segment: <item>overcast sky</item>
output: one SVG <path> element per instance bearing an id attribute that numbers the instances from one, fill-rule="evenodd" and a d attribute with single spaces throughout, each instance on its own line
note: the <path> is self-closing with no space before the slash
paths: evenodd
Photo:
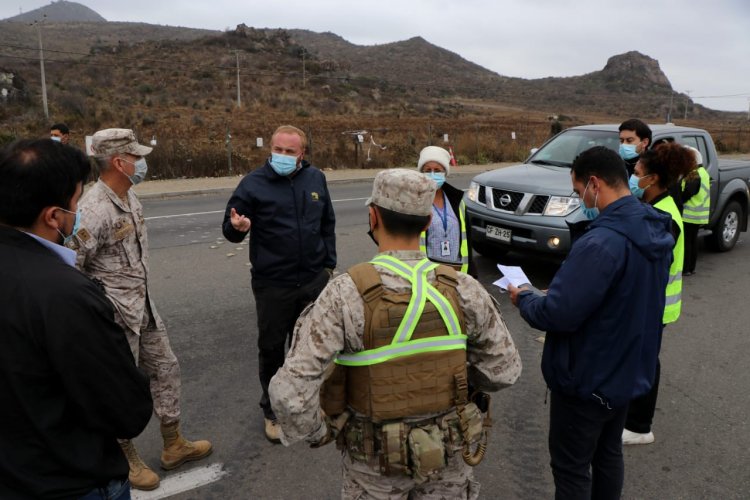
<path id="1" fill-rule="evenodd" d="M 711 1 L 661 0 L 621 2 L 601 0 L 380 0 L 374 1 L 312 0 L 211 0 L 80 0 L 109 21 L 133 21 L 167 25 L 223 30 L 244 23 L 251 27 L 296 28 L 335 33 L 355 44 L 366 45 L 394 42 L 418 36 L 502 75 L 526 78 L 574 76 L 602 69 L 610 56 L 636 50 L 657 60 L 676 92 L 690 93 L 697 102 L 713 109 L 747 111 L 750 105 L 750 0 L 717 0 Z M 38 8 L 50 2 L 43 0 L 0 0 L 0 19 Z M 451 75 L 435 75 L 446 79 Z"/>

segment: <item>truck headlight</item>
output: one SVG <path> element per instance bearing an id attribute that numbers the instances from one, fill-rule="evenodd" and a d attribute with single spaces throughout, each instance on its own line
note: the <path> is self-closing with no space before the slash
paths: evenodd
<path id="1" fill-rule="evenodd" d="M 477 202 L 478 198 L 479 189 L 481 188 L 479 184 L 475 182 L 471 181 L 468 189 L 467 192 L 468 199 L 474 202 Z"/>
<path id="2" fill-rule="evenodd" d="M 544 211 L 544 215 L 551 216 L 566 216 L 576 209 L 580 206 L 580 198 L 576 197 L 565 197 L 551 196 Z"/>

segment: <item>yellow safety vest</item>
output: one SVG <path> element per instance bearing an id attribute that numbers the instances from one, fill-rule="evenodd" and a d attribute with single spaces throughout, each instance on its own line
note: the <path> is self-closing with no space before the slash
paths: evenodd
<path id="1" fill-rule="evenodd" d="M 684 258 L 684 226 L 678 209 L 672 197 L 668 195 L 653 206 L 669 214 L 677 224 L 680 230 L 679 236 L 673 249 L 673 260 L 669 270 L 669 277 L 666 289 L 666 294 L 665 307 L 663 317 L 663 323 L 667 324 L 675 322 L 680 317 L 681 307 L 682 273 Z"/>
<path id="2" fill-rule="evenodd" d="M 702 225 L 708 224 L 710 211 L 710 178 L 705 168 L 701 166 L 697 169 L 700 179 L 700 190 L 692 197 L 684 203 L 682 218 L 683 223 Z M 682 181 L 682 188 L 684 191 L 686 181 Z"/>
<path id="3" fill-rule="evenodd" d="M 410 355 L 431 352 L 459 349 L 466 349 L 467 337 L 462 333 L 459 319 L 448 300 L 427 280 L 427 273 L 439 266 L 425 258 L 412 268 L 396 258 L 386 255 L 381 255 L 374 258 L 370 263 L 390 270 L 412 283 L 412 295 L 404 316 L 390 344 L 385 346 L 353 353 L 339 353 L 335 360 L 336 364 L 347 366 L 367 366 Z M 435 306 L 447 329 L 447 335 L 417 339 L 411 338 L 423 312 L 425 304 L 428 300 Z"/>
<path id="4" fill-rule="evenodd" d="M 468 244 L 465 219 L 465 204 L 463 200 L 459 204 L 460 238 L 461 238 L 459 250 L 459 256 L 461 264 L 459 270 L 464 273 L 468 272 L 469 263 L 468 250 Z M 426 240 L 427 236 L 426 231 L 423 231 L 420 236 L 419 250 L 426 254 L 427 254 L 427 249 Z"/>

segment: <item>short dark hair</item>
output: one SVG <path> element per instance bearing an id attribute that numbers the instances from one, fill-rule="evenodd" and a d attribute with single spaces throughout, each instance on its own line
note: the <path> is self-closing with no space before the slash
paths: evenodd
<path id="1" fill-rule="evenodd" d="M 667 188 L 689 174 L 693 169 L 695 165 L 695 157 L 692 151 L 677 143 L 673 142 L 667 142 L 659 145 L 653 149 L 648 150 L 641 154 L 639 160 L 647 174 L 655 174 L 659 175 L 659 186 L 663 188 Z"/>
<path id="2" fill-rule="evenodd" d="M 30 227 L 45 207 L 56 206 L 67 209 L 79 183 L 85 183 L 90 173 L 90 165 L 85 155 L 79 149 L 46 139 L 16 141 L 0 152 L 0 223 L 17 227 Z"/>
<path id="3" fill-rule="evenodd" d="M 619 154 L 604 146 L 595 146 L 579 154 L 573 162 L 571 168 L 576 178 L 583 182 L 588 182 L 591 176 L 596 176 L 600 178 L 610 187 L 615 187 L 627 185 L 628 181 L 627 169 L 625 164 Z"/>
<path id="4" fill-rule="evenodd" d="M 638 119 L 629 119 L 621 123 L 618 130 L 620 131 L 626 130 L 633 131 L 641 140 L 648 139 L 648 143 L 647 148 L 651 146 L 652 138 L 652 132 L 650 128 L 647 124 L 642 121 Z"/>
<path id="5" fill-rule="evenodd" d="M 425 216 L 405 214 L 373 205 L 376 209 L 382 221 L 385 231 L 393 236 L 412 237 L 420 234 L 424 229 L 430 220 L 430 215 Z"/>
<path id="6" fill-rule="evenodd" d="M 69 129 L 67 125 L 63 123 L 56 123 L 50 127 L 50 131 L 54 130 L 58 130 L 63 134 L 69 134 Z"/>

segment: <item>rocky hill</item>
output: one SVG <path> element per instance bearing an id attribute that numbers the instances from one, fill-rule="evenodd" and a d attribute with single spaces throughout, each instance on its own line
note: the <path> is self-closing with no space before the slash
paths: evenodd
<path id="1" fill-rule="evenodd" d="M 53 1 L 48 5 L 5 19 L 4 21 L 27 23 L 44 20 L 47 22 L 106 22 L 106 19 L 93 10 L 77 2 L 71 2 L 64 0 Z"/>
<path id="2" fill-rule="evenodd" d="M 692 124 L 707 127 L 710 122 L 742 115 L 710 110 L 689 102 L 688 97 L 675 93 L 656 60 L 634 51 L 611 57 L 600 71 L 573 77 L 526 80 L 499 75 L 418 37 L 398 42 L 369 46 L 357 46 L 336 35 L 299 30 L 257 29 L 242 24 L 225 32 L 133 23 L 99 22 L 44 22 L 41 32 L 44 39 L 49 121 L 42 115 L 37 33 L 28 23 L 0 20 L 0 145 L 17 137 L 45 135 L 50 122 L 67 121 L 78 138 L 100 128 L 123 127 L 136 129 L 141 137 L 159 137 L 159 146 L 153 157 L 161 176 L 218 175 L 226 165 L 227 153 L 234 159 L 234 168 L 248 168 L 263 160 L 268 151 L 254 146 L 256 137 L 266 137 L 280 123 L 295 123 L 310 132 L 314 161 L 336 168 L 352 164 L 376 166 L 405 164 L 417 154 L 420 147 L 449 137 L 461 161 L 496 161 L 522 158 L 549 135 L 548 115 L 560 114 L 565 126 L 636 116 L 654 122 L 663 122 L 673 97 L 673 116 L 682 116 L 686 102 Z M 241 106 L 237 103 L 237 62 L 240 74 Z M 50 6 L 74 8 L 74 2 L 56 2 Z M 238 142 L 226 153 L 229 134 Z"/>

